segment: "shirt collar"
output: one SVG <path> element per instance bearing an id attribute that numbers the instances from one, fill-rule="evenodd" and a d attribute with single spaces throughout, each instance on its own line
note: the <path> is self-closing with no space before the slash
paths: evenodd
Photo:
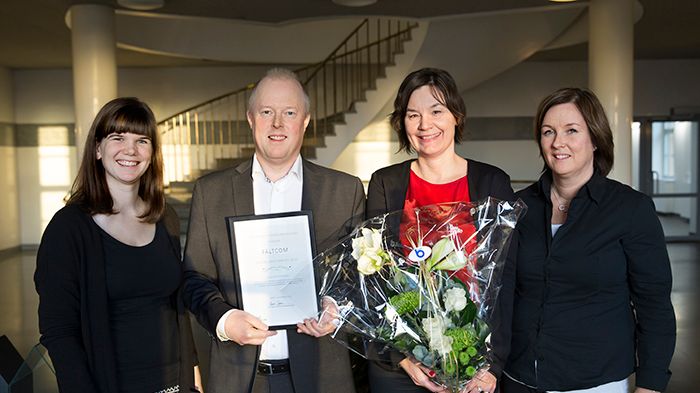
<path id="1" fill-rule="evenodd" d="M 584 184 L 575 197 L 586 196 L 592 200 L 597 204 L 599 204 L 603 197 L 605 192 L 604 185 L 605 181 L 605 177 L 598 173 L 598 171 L 594 171 L 593 176 Z M 543 173 L 538 181 L 539 185 L 538 190 L 542 195 L 550 195 L 552 180 L 551 171 L 547 169 Z"/>
<path id="2" fill-rule="evenodd" d="M 285 176 L 283 176 L 280 180 L 285 178 L 291 174 L 292 174 L 297 181 L 302 181 L 303 173 L 303 167 L 301 157 L 301 155 L 298 155 L 295 161 Z M 253 158 L 252 171 L 252 178 L 256 180 L 265 180 L 270 182 L 265 173 L 257 158 L 257 154 L 254 154 Z"/>

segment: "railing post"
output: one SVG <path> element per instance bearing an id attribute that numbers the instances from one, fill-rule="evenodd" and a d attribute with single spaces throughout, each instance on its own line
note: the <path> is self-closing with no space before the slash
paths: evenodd
<path id="1" fill-rule="evenodd" d="M 344 44 L 343 69 L 343 99 L 344 97 L 343 105 L 344 111 L 347 111 L 349 107 L 348 102 L 349 104 L 349 88 L 348 90 L 349 82 L 349 72 L 348 67 L 347 48 L 347 44 Z"/>
<path id="2" fill-rule="evenodd" d="M 204 155 L 203 159 L 204 159 L 203 169 L 205 170 L 209 168 L 209 163 L 208 158 L 210 146 L 209 137 L 209 128 L 207 122 L 207 113 L 204 107 L 201 115 L 202 121 L 202 130 L 204 150 Z"/>
<path id="3" fill-rule="evenodd" d="M 224 100 L 219 104 L 218 111 L 221 112 L 217 115 L 219 120 L 219 134 L 220 154 L 220 158 L 225 158 L 225 143 L 227 131 L 225 131 L 225 123 L 227 126 L 227 119 L 224 119 L 227 117 L 226 113 L 222 112 L 224 109 L 223 108 Z"/>
<path id="4" fill-rule="evenodd" d="M 322 85 L 323 91 L 322 89 L 323 99 L 323 118 L 324 136 L 327 129 L 327 119 L 328 115 L 327 104 L 327 98 L 328 90 L 326 78 L 326 65 L 324 65 L 322 73 L 323 73 Z M 315 132 L 313 137 L 317 137 L 317 133 Z"/>
<path id="5" fill-rule="evenodd" d="M 338 93 L 337 84 L 337 80 L 336 76 L 337 70 L 336 59 L 334 56 L 333 61 L 333 113 L 334 115 L 338 113 L 337 104 L 337 91 Z"/>
<path id="6" fill-rule="evenodd" d="M 386 65 L 390 64 L 391 60 L 391 56 L 392 48 L 391 43 L 392 37 L 391 39 L 392 34 L 392 30 L 391 19 L 387 20 L 388 33 L 387 38 L 387 58 Z"/>
<path id="7" fill-rule="evenodd" d="M 361 92 L 360 88 L 361 80 L 361 70 L 359 56 L 359 34 L 355 34 L 355 50 L 354 48 L 355 65 L 355 90 L 354 95 L 355 93 L 354 101 L 359 100 Z"/>
<path id="8" fill-rule="evenodd" d="M 190 161 L 188 159 L 186 162 L 185 157 L 184 144 L 186 143 L 183 139 L 183 121 L 184 116 L 181 114 L 173 119 L 173 123 L 177 122 L 178 124 L 175 135 L 177 143 L 176 156 L 178 157 L 177 168 L 176 167 L 177 178 L 182 181 L 189 180 L 185 171 L 185 164 Z M 189 125 L 185 129 L 189 129 Z"/>
<path id="9" fill-rule="evenodd" d="M 233 138 L 232 134 L 231 115 L 231 110 L 230 112 L 231 104 L 231 96 L 228 96 L 226 101 L 227 103 L 226 108 L 230 109 L 226 111 L 227 121 L 228 140 L 226 152 L 227 152 L 224 156 L 224 158 L 231 158 L 232 154 L 231 150 Z"/>
<path id="10" fill-rule="evenodd" d="M 235 132 L 236 136 L 236 140 L 237 139 L 241 138 L 240 124 L 241 122 L 239 118 L 239 112 L 240 108 L 239 102 L 240 92 L 235 94 L 234 99 L 235 103 L 234 116 L 237 120 L 235 126 L 236 130 Z M 242 144 L 238 144 L 237 152 L 236 156 L 241 158 L 242 154 Z"/>
<path id="11" fill-rule="evenodd" d="M 367 55 L 366 64 L 364 68 L 366 68 L 367 72 L 367 88 L 371 88 L 371 70 L 370 51 L 370 47 L 369 45 L 370 41 L 369 37 L 370 33 L 369 28 L 370 25 L 368 21 L 365 28 L 366 34 L 366 40 L 365 51 Z"/>
<path id="12" fill-rule="evenodd" d="M 172 173 L 171 166 L 173 162 L 172 158 L 168 157 L 172 155 L 171 151 L 171 145 L 167 142 L 171 138 L 172 134 L 168 129 L 168 120 L 166 120 L 161 124 L 163 125 L 158 127 L 158 131 L 161 136 L 161 140 L 163 155 L 164 177 L 164 183 L 169 184 L 172 177 Z"/>
<path id="13" fill-rule="evenodd" d="M 381 22 L 379 18 L 377 18 L 377 38 L 376 42 L 377 50 L 377 74 L 378 78 L 381 73 L 381 26 L 380 22 Z"/>
<path id="14" fill-rule="evenodd" d="M 313 82 L 314 86 L 314 114 L 313 118 L 314 118 L 313 122 L 314 128 L 314 135 L 316 135 L 318 124 L 318 106 L 319 108 L 318 101 L 318 84 L 316 80 L 314 78 Z"/>
<path id="15" fill-rule="evenodd" d="M 199 116 L 197 111 L 195 111 L 194 116 L 195 138 L 194 138 L 196 145 L 192 150 L 196 149 L 196 169 L 200 169 L 200 152 L 199 152 L 201 144 L 200 140 L 199 127 Z"/>

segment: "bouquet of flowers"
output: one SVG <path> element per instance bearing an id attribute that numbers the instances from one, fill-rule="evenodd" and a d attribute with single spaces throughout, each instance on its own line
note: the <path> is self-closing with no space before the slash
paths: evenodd
<path id="1" fill-rule="evenodd" d="M 337 328 L 364 339 L 365 346 L 359 350 L 348 343 L 342 343 L 366 358 L 380 358 L 389 351 L 399 351 L 418 360 L 436 372 L 435 380 L 455 391 L 463 387 L 478 369 L 489 365 L 489 323 L 499 289 L 510 238 L 516 223 L 527 207 L 520 201 L 509 202 L 488 198 L 480 203 L 457 202 L 433 205 L 391 213 L 368 220 L 359 226 L 342 242 L 317 256 L 316 262 L 322 265 L 323 273 L 320 296 L 333 298 L 338 308 Z"/>

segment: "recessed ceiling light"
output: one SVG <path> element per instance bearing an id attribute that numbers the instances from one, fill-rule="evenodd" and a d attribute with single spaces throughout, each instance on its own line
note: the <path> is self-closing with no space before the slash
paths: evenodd
<path id="1" fill-rule="evenodd" d="M 164 6 L 164 0 L 117 0 L 117 2 L 120 6 L 134 10 L 145 11 L 158 9 Z"/>
<path id="2" fill-rule="evenodd" d="M 548 0 L 551 2 L 556 2 L 563 3 L 570 2 L 574 2 L 577 0 Z"/>
<path id="3" fill-rule="evenodd" d="M 360 7 L 367 6 L 373 4 L 377 2 L 377 0 L 332 0 L 334 3 L 339 5 L 351 7 Z"/>

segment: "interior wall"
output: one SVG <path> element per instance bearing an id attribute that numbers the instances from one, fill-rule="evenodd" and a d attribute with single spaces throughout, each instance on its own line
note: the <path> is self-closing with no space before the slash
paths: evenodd
<path id="1" fill-rule="evenodd" d="M 462 93 L 467 109 L 467 128 L 476 123 L 495 136 L 490 141 L 486 132 L 477 132 L 479 140 L 467 140 L 456 146 L 457 152 L 464 156 L 498 166 L 510 175 L 516 190 L 539 178 L 542 166 L 537 147 L 532 138 L 532 120 L 540 100 L 552 92 L 563 87 L 586 87 L 588 83 L 587 62 L 525 62 Z M 700 112 L 700 83 L 700 60 L 645 60 L 635 62 L 635 75 L 634 110 L 635 116 L 668 115 L 673 107 L 690 108 Z M 357 174 L 364 181 L 369 181 L 367 162 L 387 165 L 403 161 L 407 156 L 394 154 L 397 144 L 386 137 L 367 141 L 367 133 L 373 132 L 368 128 L 342 153 L 334 164 L 334 168 Z M 514 139 L 502 140 L 495 133 L 512 135 Z M 353 153 L 362 157 L 352 158 Z M 375 124 L 372 129 L 379 129 Z"/>
<path id="2" fill-rule="evenodd" d="M 16 150 L 14 140 L 14 113 L 13 98 L 12 75 L 9 69 L 0 66 L 0 191 L 0 223 L 0 251 L 19 246 L 20 242 L 18 204 L 18 193 L 16 159 Z"/>
<path id="3" fill-rule="evenodd" d="M 4 67 L 0 67 L 0 122 L 5 123 L 14 123 L 13 87 L 12 86 L 12 74 L 10 70 Z"/>
<path id="4" fill-rule="evenodd" d="M 150 106 L 158 120 L 194 105 L 245 86 L 263 76 L 269 66 L 242 66 L 240 67 L 183 67 L 161 68 L 157 67 L 131 68 L 122 68 L 118 70 L 118 95 L 123 96 L 135 96 L 145 101 Z M 17 124 L 33 124 L 74 123 L 74 119 L 72 69 L 51 69 L 49 70 L 18 70 L 14 72 L 16 119 Z"/>
<path id="5" fill-rule="evenodd" d="M 648 60 L 635 62 L 635 79 L 634 112 L 635 116 L 669 116 L 673 107 L 676 113 L 700 113 L 700 58 L 690 60 Z"/>
<path id="6" fill-rule="evenodd" d="M 462 93 L 467 110 L 467 122 L 470 117 L 501 117 L 534 116 L 539 101 L 550 93 L 561 87 L 587 87 L 587 67 L 585 62 L 524 62 L 497 76 L 474 87 Z"/>
<path id="7" fill-rule="evenodd" d="M 21 229 L 17 230 L 16 243 L 29 246 L 38 245 L 44 229 L 55 212 L 62 207 L 76 173 L 78 164 L 74 139 L 74 116 L 72 74 L 71 69 L 51 69 L 46 70 L 16 70 L 7 79 L 15 91 L 13 116 L 16 138 L 11 149 L 16 157 L 9 153 L 1 155 L 0 163 L 2 170 L 16 163 L 18 177 L 3 177 L 2 183 L 15 181 L 4 188 L 16 191 L 0 195 L 0 206 L 7 206 L 6 198 L 21 196 L 15 208 L 4 211 L 19 212 L 15 219 L 21 216 Z M 158 120 L 204 101 L 240 88 L 260 78 L 269 67 L 265 66 L 229 67 L 126 68 L 118 70 L 118 94 L 122 96 L 136 96 L 148 103 Z M 0 241 L 0 250 L 4 240 L 12 237 L 4 236 Z M 0 220 L 7 219 L 10 215 L 0 215 Z"/>
<path id="8" fill-rule="evenodd" d="M 70 69 L 38 69 L 34 70 L 13 70 L 13 77 L 15 108 L 15 123 L 20 124 L 61 124 L 74 122 L 73 96 L 72 73 Z"/>
<path id="9" fill-rule="evenodd" d="M 588 81 L 587 62 L 524 62 L 497 76 L 463 93 L 468 117 L 509 116 L 533 116 L 541 99 L 557 89 L 564 87 L 587 87 Z M 685 111 L 694 110 L 700 113 L 700 60 L 695 59 L 681 60 L 639 60 L 634 62 L 634 116 L 668 116 L 674 107 Z"/>
<path id="10" fill-rule="evenodd" d="M 161 68 L 130 68 L 120 69 L 118 75 L 118 93 L 122 96 L 135 96 L 146 102 L 151 108 L 159 121 L 192 106 L 243 87 L 262 78 L 269 67 L 265 66 L 239 66 L 237 67 L 183 67 Z"/>
<path id="11" fill-rule="evenodd" d="M 3 154 L 2 171 L 19 172 L 15 188 L 8 184 L 5 189 L 19 189 L 20 209 L 4 209 L 10 212 L 18 210 L 22 221 L 20 244 L 37 244 L 46 221 L 60 205 L 74 175 L 77 164 L 72 139 L 74 117 L 71 69 L 55 69 L 51 70 L 20 70 L 0 72 L 0 117 L 12 113 L 17 135 L 15 159 L 10 160 L 11 153 Z M 486 135 L 482 132 L 477 140 L 467 140 L 456 149 L 462 155 L 499 166 L 511 175 L 513 180 L 530 181 L 538 177 L 541 165 L 536 146 L 531 140 L 527 117 L 532 117 L 541 98 L 562 86 L 587 86 L 587 67 L 585 62 L 525 62 L 463 93 L 467 108 L 467 121 L 488 128 Z M 159 119 L 216 96 L 239 88 L 263 75 L 267 66 L 240 66 L 234 67 L 127 68 L 119 70 L 119 94 L 136 96 L 149 103 Z M 667 115 L 673 107 L 697 108 L 700 101 L 700 60 L 655 60 L 635 62 L 635 115 Z M 375 169 L 404 160 L 410 156 L 395 153 L 398 147 L 386 125 L 378 126 L 374 124 L 361 134 L 338 158 L 334 167 L 359 176 L 366 181 Z M 61 162 L 66 169 L 60 177 L 62 184 L 41 185 L 41 157 L 47 162 Z M 515 139 L 505 140 L 488 140 L 488 133 L 496 135 L 501 128 Z M 42 203 L 50 206 L 42 212 L 35 206 Z M 7 194 L 0 196 L 0 203 L 4 202 Z M 16 169 L 11 168 L 10 161 L 15 162 Z M 13 100 L 5 99 L 10 93 Z M 9 108 L 7 103 L 15 101 Z"/>

